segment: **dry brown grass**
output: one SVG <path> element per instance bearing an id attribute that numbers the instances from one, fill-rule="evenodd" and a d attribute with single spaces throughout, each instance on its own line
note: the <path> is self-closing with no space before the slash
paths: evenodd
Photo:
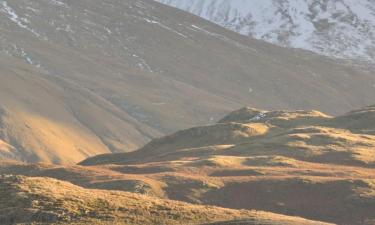
<path id="1" fill-rule="evenodd" d="M 344 117 L 330 117 L 315 111 L 300 111 L 292 112 L 280 111 L 272 112 L 260 111 L 266 115 L 256 120 L 252 120 L 258 111 L 246 108 L 232 114 L 216 125 L 199 127 L 183 131 L 154 141 L 134 153 L 107 155 L 98 156 L 84 161 L 81 166 L 53 166 L 45 164 L 34 165 L 9 163 L 0 164 L 0 174 L 17 174 L 29 176 L 46 176 L 68 181 L 86 188 L 128 191 L 166 199 L 182 200 L 186 202 L 241 209 L 255 209 L 290 215 L 297 215 L 305 218 L 348 225 L 359 224 L 370 224 L 374 220 L 375 200 L 375 179 L 374 156 L 375 136 L 369 130 L 371 126 L 360 128 L 373 120 L 371 107 L 358 112 L 347 113 Z"/>
<path id="2" fill-rule="evenodd" d="M 261 209 L 285 214 L 298 215 L 312 219 L 322 220 L 347 224 L 362 224 L 374 218 L 372 211 L 375 210 L 374 189 L 373 183 L 375 179 L 375 137 L 371 131 L 375 122 L 374 107 L 368 107 L 361 110 L 354 111 L 339 117 L 331 117 L 316 111 L 278 111 L 270 112 L 249 108 L 245 108 L 228 115 L 217 125 L 193 128 L 152 142 L 135 153 L 99 156 L 83 161 L 83 165 L 95 165 L 106 164 L 113 169 L 126 165 L 151 168 L 157 165 L 164 168 L 164 172 L 156 172 L 147 176 L 164 183 L 163 188 L 167 197 L 196 203 L 209 204 L 235 208 Z M 247 127 L 260 128 L 259 132 L 248 132 L 247 136 L 235 129 L 241 124 Z M 236 140 L 236 133 L 243 134 Z"/>
<path id="3" fill-rule="evenodd" d="M 90 190 L 79 187 L 66 182 L 48 178 L 30 178 L 18 176 L 2 176 L 0 179 L 0 218 L 1 224 L 26 223 L 86 224 L 194 224 L 198 224 L 215 221 L 229 220 L 247 218 L 257 223 L 268 224 L 284 223 L 285 225 L 290 224 L 325 224 L 306 220 L 262 212 L 240 210 L 242 211 L 206 206 L 198 206 L 180 202 L 158 199 L 125 192 L 96 190 Z"/>

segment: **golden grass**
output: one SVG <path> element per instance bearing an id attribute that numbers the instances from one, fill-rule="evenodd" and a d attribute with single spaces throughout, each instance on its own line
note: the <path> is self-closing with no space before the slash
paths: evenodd
<path id="1" fill-rule="evenodd" d="M 1 222 L 25 223 L 86 224 L 192 224 L 198 224 L 216 221 L 250 218 L 258 223 L 262 223 L 266 221 L 283 222 L 285 225 L 290 224 L 324 224 L 302 219 L 261 212 L 251 211 L 226 209 L 222 208 L 206 206 L 198 206 L 175 201 L 163 200 L 130 193 L 125 192 L 96 190 L 90 190 L 79 187 L 66 182 L 48 178 L 30 178 L 18 176 L 2 176 L 0 179 L 0 197 L 1 195 L 0 208 L 1 213 L 0 220 Z"/>
<path id="2" fill-rule="evenodd" d="M 373 220 L 374 216 L 371 212 L 375 207 L 374 197 L 375 163 L 375 135 L 368 130 L 375 122 L 374 112 L 371 107 L 346 114 L 342 117 L 331 117 L 316 111 L 278 111 L 270 112 L 247 108 L 234 112 L 215 125 L 192 128 L 154 141 L 134 153 L 114 155 L 104 155 L 83 161 L 82 165 L 96 165 L 107 164 L 108 169 L 129 165 L 147 167 L 151 170 L 157 165 L 163 166 L 165 172 L 157 171 L 144 175 L 163 183 L 164 197 L 197 203 L 210 204 L 233 208 L 254 208 L 281 213 L 285 212 L 313 219 L 335 222 L 342 224 L 363 224 L 367 220 Z M 336 212 L 336 208 L 340 208 L 340 212 Z M 308 199 L 303 201 L 298 198 Z"/>
<path id="3" fill-rule="evenodd" d="M 136 152 L 98 156 L 84 161 L 81 166 L 67 166 L 33 165 L 9 163 L 0 165 L 0 173 L 10 173 L 31 176 L 46 176 L 68 181 L 85 188 L 128 191 L 161 198 L 179 200 L 192 203 L 207 204 L 240 209 L 256 209 L 305 217 L 310 219 L 328 221 L 347 225 L 360 224 L 375 219 L 372 212 L 375 207 L 375 167 L 375 135 L 353 128 L 356 120 L 363 124 L 362 116 L 359 120 L 357 113 L 344 115 L 353 119 L 344 120 L 330 117 L 316 111 L 268 112 L 257 121 L 248 120 L 254 113 L 254 109 L 243 109 L 217 124 L 189 129 L 155 140 Z M 351 129 L 345 127 L 345 121 L 349 121 Z M 373 118 L 366 113 L 369 120 Z"/>

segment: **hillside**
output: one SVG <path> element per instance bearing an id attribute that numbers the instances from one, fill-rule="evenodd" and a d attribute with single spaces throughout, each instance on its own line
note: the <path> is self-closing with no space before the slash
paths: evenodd
<path id="1" fill-rule="evenodd" d="M 157 1 L 192 13 L 239 33 L 285 47 L 299 48 L 308 50 L 328 56 L 363 61 L 367 61 L 373 64 L 375 61 L 374 49 L 375 43 L 375 33 L 371 31 L 375 30 L 375 9 L 373 0 L 334 0 L 336 1 L 316 0 L 207 0 L 203 1 L 197 0 L 157 0 Z"/>
<path id="2" fill-rule="evenodd" d="M 349 225 L 358 224 L 374 224 L 375 219 L 372 212 L 375 208 L 375 140 L 374 131 L 375 117 L 374 105 L 336 117 L 332 117 L 317 111 L 270 111 L 246 108 L 234 112 L 225 117 L 216 124 L 188 129 L 153 141 L 136 152 L 126 154 L 102 155 L 83 161 L 82 165 L 101 165 L 114 171 L 151 178 L 162 183 L 164 194 L 168 198 L 203 204 L 207 204 L 240 209 L 256 209 L 291 215 L 296 215 L 311 219 Z"/>
<path id="3" fill-rule="evenodd" d="M 375 167 L 375 153 L 373 149 L 375 145 L 374 127 L 375 111 L 373 105 L 359 110 L 353 111 L 338 117 L 332 117 L 317 111 L 268 111 L 251 108 L 245 108 L 234 112 L 225 117 L 216 124 L 198 127 L 180 131 L 169 136 L 154 140 L 137 151 L 129 154 L 102 155 L 83 161 L 84 165 L 108 163 L 115 164 L 133 160 L 152 161 L 159 156 L 158 160 L 175 159 L 181 157 L 180 153 L 193 154 L 206 151 L 218 149 L 214 155 L 237 156 L 245 157 L 252 156 L 272 156 L 276 155 L 303 161 L 355 166 Z M 143 157 L 138 159 L 137 155 Z"/>
<path id="4" fill-rule="evenodd" d="M 370 106 L 335 117 L 316 111 L 270 111 L 251 108 L 245 108 L 232 112 L 215 124 L 191 128 L 154 140 L 135 152 L 115 154 L 105 154 L 90 158 L 75 166 L 64 166 L 44 164 L 31 164 L 16 162 L 0 162 L 0 174 L 12 174 L 33 177 L 49 177 L 70 182 L 76 185 L 89 189 L 127 191 L 161 199 L 177 200 L 196 204 L 238 209 L 258 210 L 345 225 L 375 225 L 374 211 L 375 207 L 375 134 L 374 130 L 375 118 L 374 106 Z"/>
<path id="5" fill-rule="evenodd" d="M 191 205 L 186 203 L 156 199 L 144 196 L 123 192 L 92 190 L 84 189 L 66 182 L 47 178 L 31 178 L 16 176 L 0 176 L 0 220 L 1 224 L 18 224 L 22 223 L 45 224 L 128 224 L 202 224 L 202 223 L 235 219 L 248 219 L 249 225 L 254 224 L 277 225 L 277 224 L 292 225 L 329 224 L 306 220 L 300 218 L 283 216 L 275 214 L 257 211 L 242 211 L 212 207 Z"/>
<path id="6" fill-rule="evenodd" d="M 120 110 L 104 99 L 87 90 L 58 78 L 51 79 L 48 75 L 41 74 L 32 67 L 18 60 L 7 57 L 0 57 L 1 70 L 0 77 L 0 141 L 0 158 L 32 162 L 37 162 L 41 161 L 53 163 L 75 163 L 90 156 L 102 153 L 119 152 L 129 149 L 134 149 L 152 137 L 159 136 L 159 132 L 137 121 L 125 112 Z"/>
<path id="7" fill-rule="evenodd" d="M 214 122 L 228 112 L 247 104 L 270 110 L 279 108 L 294 109 L 318 109 L 328 113 L 336 114 L 372 103 L 375 96 L 375 79 L 373 72 L 307 52 L 293 49 L 285 49 L 239 35 L 197 17 L 149 0 L 85 0 L 75 1 L 61 0 L 57 1 L 35 0 L 0 0 L 0 122 L 1 158 L 32 162 L 46 162 L 72 164 L 94 155 L 105 153 L 127 152 L 137 149 L 152 139 L 181 129 Z"/>

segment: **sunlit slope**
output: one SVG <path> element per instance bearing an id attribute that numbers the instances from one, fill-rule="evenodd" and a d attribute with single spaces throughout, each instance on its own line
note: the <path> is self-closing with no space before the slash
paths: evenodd
<path id="1" fill-rule="evenodd" d="M 88 90 L 93 95 L 106 101 L 138 121 L 163 133 L 168 134 L 180 129 L 216 121 L 226 113 L 245 105 L 269 109 L 315 109 L 336 114 L 369 104 L 375 97 L 375 79 L 372 72 L 355 66 L 332 60 L 304 51 L 282 48 L 236 34 L 197 17 L 149 0 L 104 0 L 58 1 L 4 0 L 4 5 L 0 5 L 1 53 L 19 58 L 51 76 L 49 80 L 59 77 L 70 83 L 76 84 L 77 88 Z M 128 141 L 138 143 L 138 139 Z"/>
<path id="2" fill-rule="evenodd" d="M 158 199 L 125 192 L 120 192 L 96 190 L 90 190 L 79 187 L 67 182 L 46 178 L 31 178 L 16 176 L 0 176 L 0 197 L 1 195 L 0 207 L 1 213 L 0 218 L 2 222 L 7 224 L 22 223 L 44 224 L 42 223 L 69 224 L 172 224 L 199 224 L 216 221 L 240 219 L 247 219 L 254 224 L 277 225 L 275 224 L 292 225 L 329 224 L 315 221 L 311 221 L 296 217 L 290 217 L 264 212 L 225 209 L 216 207 L 200 206 L 179 202 Z"/>
<path id="3" fill-rule="evenodd" d="M 138 124 L 122 111 L 118 110 L 110 103 L 73 84 L 68 83 L 63 80 L 50 81 L 46 76 L 39 73 L 32 67 L 16 59 L 10 58 L 0 58 L 0 62 L 2 70 L 0 74 L 0 138 L 10 146 L 2 156 L 6 158 L 32 162 L 40 161 L 58 163 L 74 163 L 93 155 L 104 153 L 129 150 L 134 148 L 149 138 L 142 132 L 149 132 L 150 136 L 157 133 L 151 129 Z"/>
<path id="4" fill-rule="evenodd" d="M 4 158 L 11 159 L 15 156 L 14 155 L 15 148 L 9 144 L 4 141 L 0 139 L 0 157 Z"/>
<path id="5" fill-rule="evenodd" d="M 256 209 L 291 215 L 297 215 L 305 218 L 348 225 L 373 224 L 375 219 L 373 212 L 375 208 L 375 164 L 374 107 L 370 106 L 336 117 L 332 117 L 317 111 L 270 111 L 246 108 L 234 112 L 225 117 L 216 124 L 197 127 L 180 131 L 174 134 L 154 140 L 135 152 L 124 154 L 106 154 L 90 158 L 80 163 L 91 169 L 104 168 L 118 174 L 118 179 L 129 176 L 142 181 L 147 184 L 152 193 L 166 198 L 239 209 Z M 108 182 L 103 186 L 117 188 Z"/>
<path id="6" fill-rule="evenodd" d="M 189 150 L 204 151 L 211 147 L 221 149 L 213 154 L 233 156 L 273 156 L 277 155 L 310 162 L 329 163 L 347 165 L 360 165 L 370 167 L 375 167 L 375 153 L 373 149 L 375 145 L 375 136 L 373 135 L 374 113 L 373 107 L 368 107 L 337 117 L 331 117 L 317 111 L 267 111 L 250 108 L 244 108 L 228 115 L 216 124 L 187 129 L 165 137 L 154 140 L 139 150 L 131 154 L 105 155 L 86 160 L 83 164 L 100 163 L 102 158 L 105 163 L 133 162 L 131 160 L 153 161 L 153 157 L 178 158 L 185 154 L 191 154 Z"/>

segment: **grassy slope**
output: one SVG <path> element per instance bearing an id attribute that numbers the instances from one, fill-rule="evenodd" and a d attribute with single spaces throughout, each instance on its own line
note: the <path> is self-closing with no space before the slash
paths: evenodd
<path id="1" fill-rule="evenodd" d="M 308 218 L 347 224 L 362 224 L 375 219 L 371 212 L 375 209 L 375 162 L 374 107 L 367 107 L 338 117 L 331 117 L 316 111 L 276 111 L 270 112 L 247 108 L 232 113 L 215 125 L 192 128 L 151 142 L 143 148 L 134 153 L 98 156 L 84 161 L 82 165 L 105 165 L 115 171 L 132 174 L 140 174 L 164 182 L 165 195 L 170 198 L 193 202 L 236 208 L 253 208 L 293 215 L 298 215 Z"/>
<path id="2" fill-rule="evenodd" d="M 138 148 L 154 137 L 181 129 L 211 122 L 240 106 L 249 105 L 271 109 L 279 108 L 294 109 L 318 109 L 336 113 L 371 103 L 375 95 L 375 78 L 372 72 L 303 51 L 278 47 L 237 34 L 194 16 L 149 0 L 93 0 L 67 1 L 63 4 L 55 4 L 51 1 L 9 0 L 8 4 L 20 18 L 28 21 L 28 29 L 22 28 L 12 21 L 6 10 L 0 11 L 0 28 L 1 32 L 0 47 L 0 102 L 6 113 L 2 115 L 0 138 L 17 148 L 19 152 L 15 157 L 31 162 L 74 163 L 94 154 L 113 152 L 124 152 Z M 41 35 L 36 36 L 30 29 Z"/>
<path id="3" fill-rule="evenodd" d="M 276 224 L 293 225 L 326 224 L 302 219 L 255 211 L 240 211 L 215 207 L 201 206 L 197 206 L 185 203 L 158 199 L 130 193 L 110 191 L 84 189 L 66 182 L 61 181 L 48 178 L 31 178 L 16 176 L 1 176 L 0 181 L 1 198 L 0 205 L 0 221 L 4 224 L 33 222 L 38 223 L 83 224 L 195 224 L 217 221 L 246 218 L 254 224 L 267 224 L 271 225 Z"/>
<path id="4" fill-rule="evenodd" d="M 13 152 L 7 153 L 1 148 L 3 158 L 16 159 L 23 161 L 74 164 L 90 156 L 104 153 L 124 151 L 135 148 L 148 139 L 146 133 L 151 136 L 160 134 L 158 132 L 137 122 L 124 112 L 117 109 L 112 105 L 99 97 L 92 94 L 86 90 L 78 88 L 74 85 L 60 80 L 58 85 L 50 81 L 47 75 L 41 74 L 32 67 L 16 59 L 0 56 L 1 71 L 0 76 L 0 139 L 16 148 Z"/>
<path id="5" fill-rule="evenodd" d="M 375 205 L 375 178 L 374 155 L 375 138 L 373 131 L 374 111 L 372 106 L 337 117 L 331 117 L 315 111 L 278 111 L 270 112 L 247 108 L 234 112 L 217 124 L 184 130 L 169 136 L 155 140 L 136 152 L 124 154 L 102 155 L 88 159 L 77 166 L 54 166 L 43 164 L 1 163 L 0 174 L 17 174 L 29 176 L 46 176 L 68 181 L 83 187 L 127 191 L 168 199 L 179 200 L 192 203 L 242 209 L 255 209 L 290 215 L 296 215 L 310 219 L 350 225 L 357 224 L 373 224 Z"/>

